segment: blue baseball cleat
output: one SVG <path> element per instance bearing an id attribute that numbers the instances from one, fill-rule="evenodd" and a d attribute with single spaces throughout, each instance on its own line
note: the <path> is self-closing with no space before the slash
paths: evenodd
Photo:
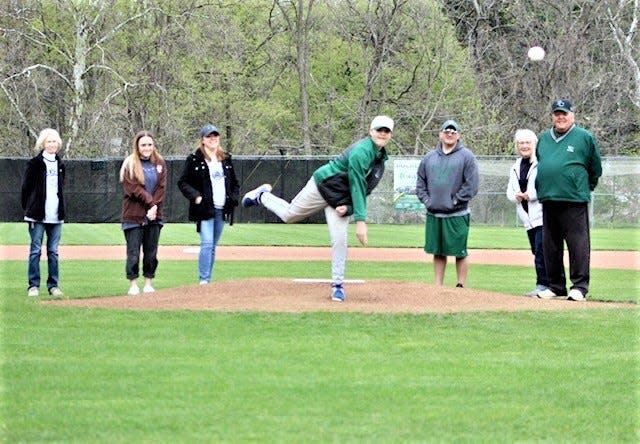
<path id="1" fill-rule="evenodd" d="M 331 300 L 333 301 L 340 302 L 344 302 L 346 298 L 346 296 L 343 288 L 342 285 L 333 285 L 332 288 Z"/>

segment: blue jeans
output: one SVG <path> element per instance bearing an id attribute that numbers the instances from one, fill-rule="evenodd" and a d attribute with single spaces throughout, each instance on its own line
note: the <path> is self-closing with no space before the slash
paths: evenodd
<path id="1" fill-rule="evenodd" d="M 28 228 L 31 240 L 28 265 L 28 288 L 33 287 L 39 288 L 41 279 L 40 276 L 40 262 L 42 243 L 45 231 L 47 235 L 47 251 L 48 273 L 47 286 L 48 290 L 58 286 L 59 278 L 59 271 L 58 248 L 61 237 L 62 229 L 62 224 L 54 224 L 38 222 L 28 222 Z"/>
<path id="2" fill-rule="evenodd" d="M 199 280 L 209 282 L 212 280 L 212 272 L 215 261 L 215 250 L 223 231 L 224 224 L 223 209 L 215 209 L 214 218 L 205 220 L 199 222 L 200 248 L 198 266 Z"/>

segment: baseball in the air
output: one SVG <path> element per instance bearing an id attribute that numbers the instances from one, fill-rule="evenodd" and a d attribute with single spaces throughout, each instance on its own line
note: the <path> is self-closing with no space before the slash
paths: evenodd
<path id="1" fill-rule="evenodd" d="M 527 54 L 528 58 L 532 61 L 539 61 L 544 59 L 545 55 L 545 51 L 542 47 L 538 46 L 534 46 L 529 49 Z"/>

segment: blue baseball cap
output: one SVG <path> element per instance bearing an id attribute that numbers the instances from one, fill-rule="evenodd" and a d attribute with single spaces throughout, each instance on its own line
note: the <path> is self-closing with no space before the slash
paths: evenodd
<path id="1" fill-rule="evenodd" d="M 219 136 L 220 132 L 217 127 L 211 124 L 206 124 L 200 131 L 200 137 L 206 137 L 213 133 L 215 133 Z"/>

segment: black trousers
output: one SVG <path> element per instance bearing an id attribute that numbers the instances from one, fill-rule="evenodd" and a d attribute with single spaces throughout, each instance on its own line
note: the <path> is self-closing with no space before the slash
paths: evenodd
<path id="1" fill-rule="evenodd" d="M 143 276 L 147 278 L 154 278 L 156 269 L 158 264 L 157 255 L 161 225 L 159 224 L 150 224 L 125 230 L 124 232 L 127 245 L 127 257 L 125 269 L 127 279 L 131 280 L 139 277 L 139 271 L 140 251 L 142 246 L 143 258 Z"/>
<path id="2" fill-rule="evenodd" d="M 569 267 L 570 279 L 572 284 L 571 289 L 579 289 L 585 296 L 589 290 L 590 270 L 590 231 L 589 226 L 588 203 L 579 203 L 552 201 L 543 203 L 543 245 L 545 264 L 549 282 L 549 288 L 558 295 L 567 295 L 566 278 L 563 260 L 564 250 L 564 243 L 566 242 L 569 258 Z"/>
<path id="3" fill-rule="evenodd" d="M 537 226 L 527 231 L 529 241 L 532 253 L 534 256 L 534 262 L 536 273 L 536 286 L 541 286 L 548 287 L 549 284 L 545 265 L 543 243 L 543 226 Z"/>

